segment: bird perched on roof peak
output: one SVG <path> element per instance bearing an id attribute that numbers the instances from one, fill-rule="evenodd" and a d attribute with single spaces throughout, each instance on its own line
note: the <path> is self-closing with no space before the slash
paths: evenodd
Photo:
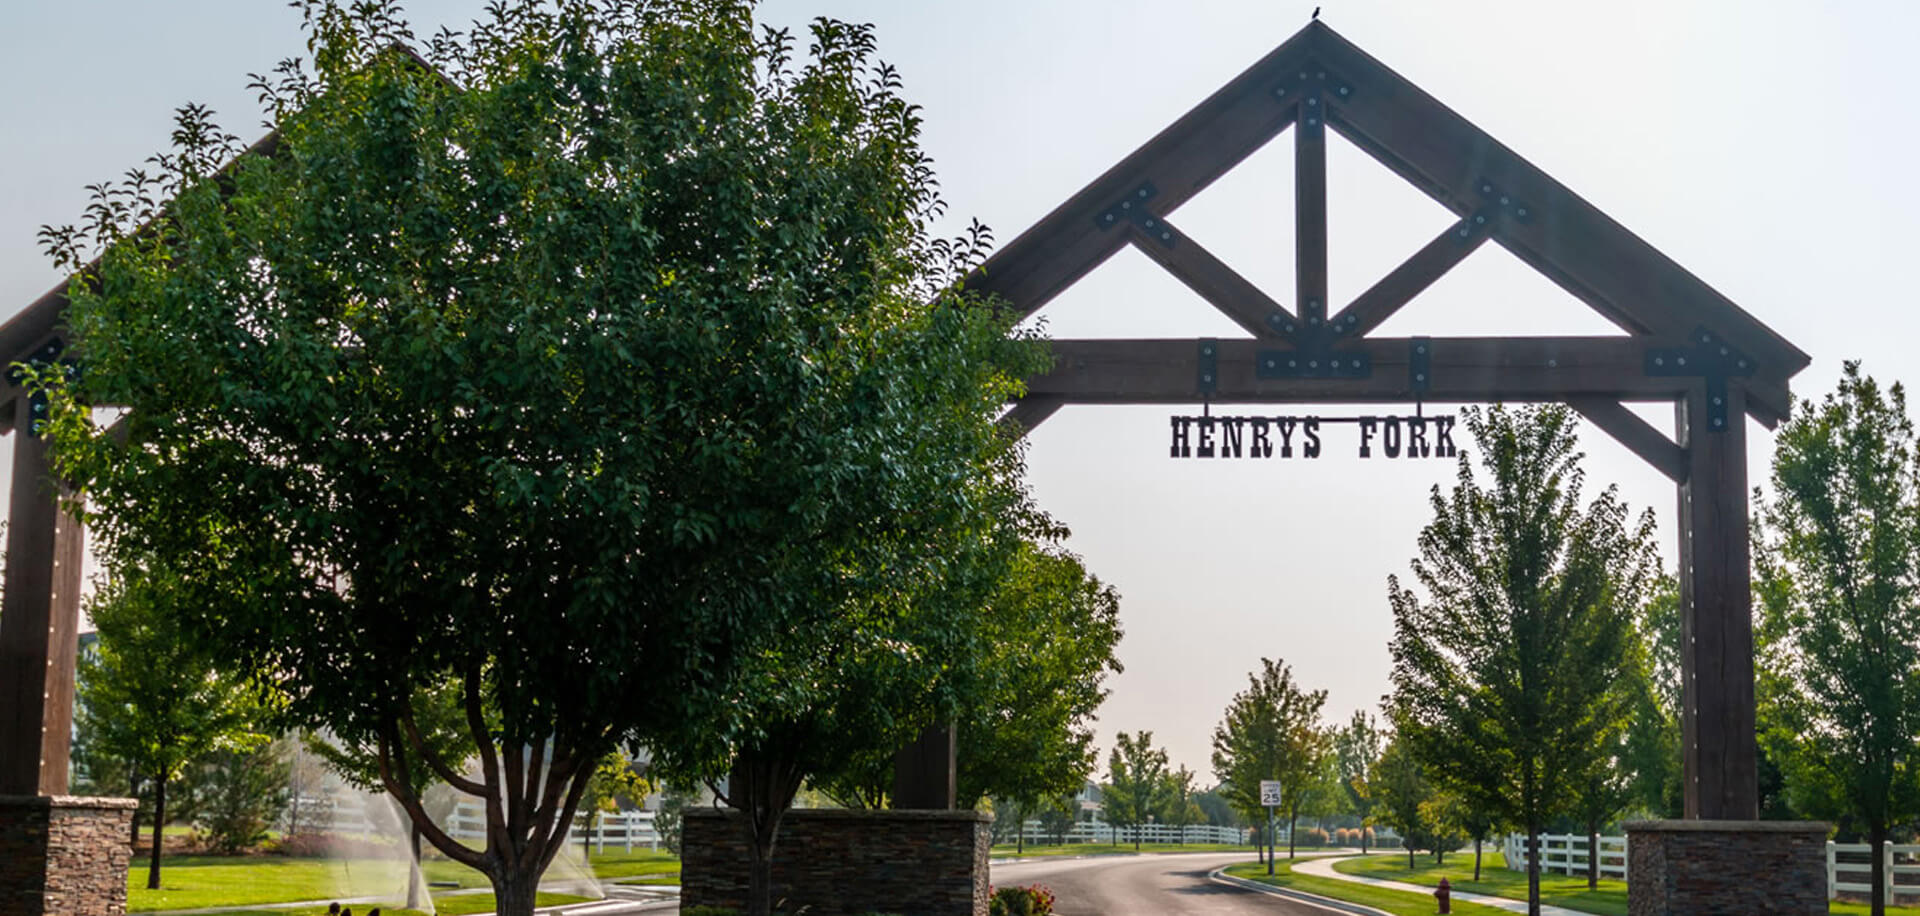
<path id="1" fill-rule="evenodd" d="M 1311 21 L 1317 21 L 1319 14 L 1320 16 L 1321 7 L 1316 6 L 1313 11 L 1311 17 Z"/>

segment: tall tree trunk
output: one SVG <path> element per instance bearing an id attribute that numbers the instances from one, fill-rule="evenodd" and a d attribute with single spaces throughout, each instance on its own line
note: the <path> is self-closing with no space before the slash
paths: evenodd
<path id="1" fill-rule="evenodd" d="M 1024 854 L 1024 819 L 1025 807 L 1020 805 L 1014 805 L 1014 811 L 1016 818 L 1016 857 Z"/>
<path id="2" fill-rule="evenodd" d="M 1416 869 L 1415 851 L 1411 836 L 1403 836 L 1402 840 L 1408 859 L 1408 868 L 1410 871 Z"/>
<path id="3" fill-rule="evenodd" d="M 1528 876 L 1528 916 L 1541 916 L 1540 901 L 1540 857 L 1539 842 L 1541 825 L 1537 823 L 1529 823 L 1526 828 L 1528 832 L 1527 842 L 1528 854 L 1527 870 Z"/>
<path id="4" fill-rule="evenodd" d="M 1441 838 L 1436 836 L 1434 850 L 1435 860 L 1436 866 L 1444 864 L 1444 842 Z"/>
<path id="5" fill-rule="evenodd" d="M 1368 845 L 1370 837 L 1370 829 L 1366 822 L 1365 818 L 1362 818 L 1359 829 L 1360 837 L 1361 854 L 1364 856 L 1368 853 Z"/>
<path id="6" fill-rule="evenodd" d="M 153 780 L 155 795 L 155 810 L 153 826 L 147 889 L 157 889 L 161 888 L 161 861 L 163 838 L 163 830 L 166 823 L 166 779 L 157 777 Z"/>
<path id="7" fill-rule="evenodd" d="M 421 829 L 409 819 L 411 856 L 409 866 L 406 908 L 417 910 L 422 909 L 421 890 L 424 883 L 420 862 L 421 850 Z"/>
<path id="8" fill-rule="evenodd" d="M 1886 860 L 1885 849 L 1889 831 L 1884 820 L 1876 818 L 1869 821 L 1869 840 L 1871 861 L 1870 876 L 1871 887 L 1870 898 L 1870 913 L 1874 916 L 1884 916 L 1886 907 Z"/>
<path id="9" fill-rule="evenodd" d="M 1599 833 L 1599 825 L 1597 820 L 1590 819 L 1588 825 L 1588 838 L 1589 842 L 1588 855 L 1588 890 L 1597 890 L 1600 864 Z"/>
<path id="10" fill-rule="evenodd" d="M 1474 880 L 1477 884 L 1481 879 L 1482 845 L 1482 838 L 1475 836 L 1474 843 L 1475 860 L 1474 871 Z"/>
<path id="11" fill-rule="evenodd" d="M 495 897 L 495 911 L 502 916 L 531 916 L 534 912 L 538 889 L 538 875 L 509 874 L 504 872 L 491 876 Z"/>
<path id="12" fill-rule="evenodd" d="M 1295 858 L 1297 854 L 1297 808 L 1295 809 L 1290 809 L 1289 818 L 1289 855 L 1290 859 Z"/>

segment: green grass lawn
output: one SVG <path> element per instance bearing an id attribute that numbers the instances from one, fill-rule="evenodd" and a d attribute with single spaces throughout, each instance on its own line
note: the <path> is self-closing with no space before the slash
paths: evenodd
<path id="1" fill-rule="evenodd" d="M 146 862 L 140 859 L 129 870 L 129 912 L 251 905 L 372 895 L 384 886 L 402 890 L 406 877 L 405 864 L 391 861 L 287 858 L 272 856 L 235 857 L 193 857 L 164 857 L 161 871 L 162 889 L 148 891 Z M 612 850 L 590 857 L 596 877 L 628 883 L 670 884 L 678 882 L 679 861 L 667 853 L 637 850 L 630 853 Z M 448 882 L 461 889 L 489 887 L 483 875 L 456 862 L 434 859 L 423 864 L 428 882 Z M 435 904 L 445 913 L 490 912 L 491 895 L 455 895 L 439 899 Z M 467 909 L 475 899 L 487 902 L 481 909 Z M 562 877 L 565 873 L 553 868 L 548 877 Z M 436 892 L 455 888 L 435 887 Z"/>
<path id="2" fill-rule="evenodd" d="M 1027 845 L 1022 853 L 1017 853 L 1014 844 L 1003 844 L 994 846 L 991 853 L 994 858 L 1066 856 L 1105 854 L 1131 854 L 1137 852 L 1133 844 L 1100 844 L 1084 843 L 1057 845 Z M 1190 844 L 1142 843 L 1137 851 L 1141 853 L 1254 851 L 1254 847 L 1243 845 L 1194 843 Z"/>
<path id="3" fill-rule="evenodd" d="M 1502 853 L 1489 851 L 1483 861 L 1482 880 L 1474 883 L 1472 854 L 1450 854 L 1444 866 L 1433 866 L 1431 854 L 1418 856 L 1416 869 L 1409 871 L 1404 853 L 1343 860 L 1334 869 L 1342 873 L 1435 887 L 1444 875 L 1455 891 L 1526 900 L 1528 888 L 1524 871 L 1505 869 Z M 1585 878 L 1546 873 L 1541 878 L 1542 903 L 1605 916 L 1624 916 L 1627 912 L 1627 885 L 1621 880 L 1600 880 L 1597 890 L 1587 890 Z M 1838 916 L 1868 916 L 1867 904 L 1830 902 L 1829 913 Z M 1887 907 L 1888 916 L 1920 916 L 1920 907 Z"/>
<path id="4" fill-rule="evenodd" d="M 494 900 L 492 894 L 475 894 L 450 896 L 436 899 L 435 903 L 438 916 L 467 916 L 495 911 Z M 303 907 L 229 911 L 220 916 L 326 916 L 326 907 Z M 539 893 L 536 897 L 536 906 L 544 907 L 586 902 L 591 898 L 560 894 Z M 382 907 L 382 916 L 426 916 L 421 910 Z"/>
<path id="5" fill-rule="evenodd" d="M 1444 865 L 1435 866 L 1430 853 L 1416 857 L 1416 867 L 1409 871 L 1405 853 L 1348 859 L 1334 866 L 1341 873 L 1436 887 L 1443 875 L 1455 891 L 1524 900 L 1528 897 L 1525 872 L 1505 869 L 1501 853 L 1489 850 L 1483 857 L 1482 881 L 1474 882 L 1472 854 L 1449 854 Z M 1566 907 L 1604 916 L 1627 916 L 1627 894 L 1625 881 L 1601 880 L 1597 890 L 1588 890 L 1585 878 L 1546 873 L 1541 876 L 1541 901 L 1545 904 Z"/>
<path id="6" fill-rule="evenodd" d="M 1312 857 L 1302 857 L 1276 861 L 1274 876 L 1266 875 L 1266 866 L 1258 862 L 1243 863 L 1226 868 L 1227 875 L 1376 908 L 1400 916 L 1432 916 L 1437 913 L 1437 902 L 1428 894 L 1377 888 L 1346 881 L 1292 873 L 1291 865 Z M 1455 901 L 1450 912 L 1464 916 L 1511 916 L 1505 911 L 1487 906 Z"/>

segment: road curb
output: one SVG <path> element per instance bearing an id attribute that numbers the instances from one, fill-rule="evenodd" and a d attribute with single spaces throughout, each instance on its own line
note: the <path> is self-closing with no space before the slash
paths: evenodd
<path id="1" fill-rule="evenodd" d="M 1209 879 L 1217 882 L 1289 899 L 1338 913 L 1359 916 L 1394 916 L 1384 911 L 1358 904 L 1351 903 L 1306 892 L 1280 888 L 1259 882 L 1226 875 L 1224 867 L 1209 873 Z"/>

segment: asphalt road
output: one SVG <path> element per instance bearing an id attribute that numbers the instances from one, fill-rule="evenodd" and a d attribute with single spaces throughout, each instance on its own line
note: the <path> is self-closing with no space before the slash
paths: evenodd
<path id="1" fill-rule="evenodd" d="M 1213 882 L 1206 877 L 1214 869 L 1254 857 L 1249 853 L 1103 856 L 1067 860 L 1040 858 L 992 866 L 991 879 L 994 884 L 1042 884 L 1054 892 L 1059 916 L 1334 916 L 1346 916 L 1341 911 Z"/>

